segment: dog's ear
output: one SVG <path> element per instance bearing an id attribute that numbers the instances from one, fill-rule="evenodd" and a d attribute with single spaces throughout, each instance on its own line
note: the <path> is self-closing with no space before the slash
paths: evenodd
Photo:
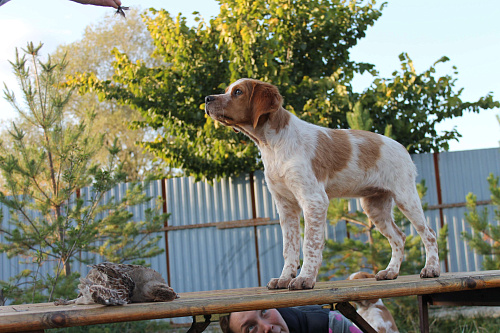
<path id="1" fill-rule="evenodd" d="M 277 88 L 273 85 L 266 83 L 256 81 L 253 85 L 253 89 L 250 101 L 250 105 L 252 106 L 252 122 L 253 128 L 256 128 L 260 117 L 265 114 L 267 114 L 276 111 L 281 107 L 282 103 L 282 97 L 279 92 Z"/>

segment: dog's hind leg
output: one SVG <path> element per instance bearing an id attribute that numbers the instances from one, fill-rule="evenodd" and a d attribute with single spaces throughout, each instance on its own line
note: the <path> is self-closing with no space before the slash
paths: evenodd
<path id="1" fill-rule="evenodd" d="M 384 192 L 371 196 L 361 198 L 361 204 L 368 218 L 374 223 L 377 228 L 389 241 L 392 251 L 391 259 L 386 269 L 378 272 L 375 276 L 377 280 L 385 280 L 396 279 L 399 273 L 404 254 L 404 246 L 406 238 L 405 234 L 402 232 L 394 222 L 392 214 L 393 202 L 392 194 L 389 192 Z"/>
<path id="2" fill-rule="evenodd" d="M 420 277 L 427 278 L 438 277 L 440 274 L 440 269 L 438 248 L 435 231 L 430 228 L 425 219 L 424 213 L 422 209 L 420 199 L 416 190 L 416 188 L 413 188 L 410 193 L 406 192 L 402 195 L 395 198 L 396 204 L 403 213 L 411 222 L 420 236 L 424 245 L 426 252 L 426 262 L 424 268 L 421 270 Z"/>

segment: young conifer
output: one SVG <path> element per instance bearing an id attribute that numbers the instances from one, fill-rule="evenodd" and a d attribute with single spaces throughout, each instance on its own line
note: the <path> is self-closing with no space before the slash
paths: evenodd
<path id="1" fill-rule="evenodd" d="M 18 80 L 23 100 L 19 101 L 13 92 L 5 86 L 4 93 L 6 99 L 18 113 L 19 117 L 12 124 L 0 145 L 0 171 L 3 179 L 0 194 L 3 222 L 0 226 L 0 233 L 3 237 L 0 248 L 9 258 L 16 257 L 28 267 L 8 282 L 1 282 L 5 297 L 16 302 L 37 302 L 50 300 L 56 297 L 74 297 L 79 274 L 74 267 L 75 262 L 87 263 L 99 260 L 112 260 L 116 262 L 135 261 L 163 252 L 156 244 L 161 236 L 153 236 L 162 226 L 166 216 L 159 214 L 154 203 L 145 213 L 147 221 L 135 222 L 129 208 L 134 205 L 147 203 L 152 199 L 144 195 L 144 186 L 140 184 L 128 184 L 128 189 L 119 199 L 107 194 L 125 179 L 120 167 L 112 161 L 120 149 L 117 140 L 110 149 L 110 162 L 108 166 L 102 166 L 95 163 L 93 158 L 103 143 L 103 135 L 93 132 L 92 124 L 95 114 L 89 112 L 85 122 L 76 122 L 64 112 L 73 91 L 63 87 L 66 59 L 54 63 L 50 56 L 44 63 L 40 54 L 41 44 L 28 43 L 26 49 L 22 49 L 23 56 L 16 48 L 15 61 L 11 63 Z M 94 255 L 81 255 L 90 251 L 101 256 L 98 260 Z"/>

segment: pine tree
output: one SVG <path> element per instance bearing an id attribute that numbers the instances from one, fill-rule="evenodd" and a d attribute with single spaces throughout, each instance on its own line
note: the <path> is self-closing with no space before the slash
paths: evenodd
<path id="1" fill-rule="evenodd" d="M 492 174 L 487 178 L 491 195 L 491 204 L 495 207 L 493 211 L 493 220 L 497 222 L 490 222 L 490 215 L 487 206 L 482 211 L 478 211 L 477 204 L 477 196 L 470 192 L 466 197 L 467 206 L 468 212 L 464 214 L 466 220 L 472 228 L 473 233 L 463 232 L 462 235 L 467 241 L 469 245 L 474 251 L 483 256 L 483 261 L 482 265 L 485 270 L 500 270 L 500 194 L 499 177 Z"/>
<path id="2" fill-rule="evenodd" d="M 354 104 L 353 110 L 351 112 L 347 112 L 346 115 L 347 121 L 351 129 L 355 129 L 368 131 L 372 130 L 373 122 L 368 109 L 363 108 L 362 104 L 359 101 Z"/>
<path id="3" fill-rule="evenodd" d="M 136 204 L 152 200 L 143 194 L 143 184 L 130 184 L 127 192 L 120 201 L 112 197 L 105 202 L 105 194 L 124 179 L 124 174 L 114 160 L 120 149 L 116 141 L 109 149 L 109 166 L 103 166 L 93 163 L 93 158 L 102 145 L 104 137 L 93 132 L 92 125 L 95 114 L 89 112 L 86 121 L 77 123 L 65 115 L 65 109 L 73 90 L 62 88 L 66 63 L 65 58 L 53 63 L 51 56 L 43 63 L 40 53 L 41 45 L 28 44 L 21 57 L 17 48 L 15 61 L 11 63 L 21 88 L 24 103 L 20 103 L 13 92 L 6 87 L 4 91 L 5 97 L 19 114 L 19 119 L 14 121 L 9 131 L 9 137 L 4 139 L 0 146 L 0 170 L 4 183 L 0 192 L 0 203 L 11 212 L 9 221 L 0 226 L 0 231 L 4 236 L 4 242 L 0 244 L 0 252 L 4 252 L 11 258 L 16 256 L 34 268 L 25 270 L 8 282 L 1 282 L 5 297 L 18 302 L 46 301 L 58 296 L 69 297 L 74 293 L 79 274 L 71 268 L 75 261 L 86 262 L 81 252 L 94 252 L 114 261 L 134 261 L 159 254 L 161 250 L 156 244 L 160 237 L 153 234 L 161 229 L 166 216 L 160 214 L 154 206 L 146 212 L 148 221 L 132 222 L 133 215 L 126 209 Z M 41 275 L 42 267 L 50 262 L 55 263 L 53 272 Z M 104 245 L 96 246 L 96 241 Z"/>

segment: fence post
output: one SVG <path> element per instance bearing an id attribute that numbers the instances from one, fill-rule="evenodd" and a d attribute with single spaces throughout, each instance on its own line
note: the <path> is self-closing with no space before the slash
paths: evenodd
<path id="1" fill-rule="evenodd" d="M 252 215 L 252 219 L 256 219 L 257 218 L 256 207 L 256 197 L 254 183 L 254 173 L 250 171 L 249 176 L 250 187 L 251 203 Z M 258 238 L 258 230 L 256 225 L 254 225 L 254 238 L 255 244 L 256 260 L 258 279 L 258 286 L 262 286 L 261 280 L 260 261 L 259 251 Z"/>
<path id="2" fill-rule="evenodd" d="M 169 286 L 173 286 L 171 284 L 170 265 L 169 250 L 168 233 L 168 229 L 165 229 L 164 233 L 165 241 L 166 266 L 167 272 L 167 282 Z M 166 214 L 168 210 L 167 209 L 167 204 L 166 183 L 167 179 L 163 178 L 161 181 L 162 206 L 162 210 L 163 214 Z M 165 219 L 164 224 L 164 228 L 168 227 L 168 219 Z"/>
<path id="3" fill-rule="evenodd" d="M 434 166 L 435 176 L 437 195 L 438 204 L 439 208 L 439 212 L 440 228 L 444 228 L 444 214 L 442 206 L 443 205 L 442 196 L 442 192 L 440 179 L 439 158 L 439 152 L 434 152 L 433 155 Z M 444 259 L 445 268 L 445 272 L 449 272 L 448 256 L 447 258 L 447 255 Z"/>

